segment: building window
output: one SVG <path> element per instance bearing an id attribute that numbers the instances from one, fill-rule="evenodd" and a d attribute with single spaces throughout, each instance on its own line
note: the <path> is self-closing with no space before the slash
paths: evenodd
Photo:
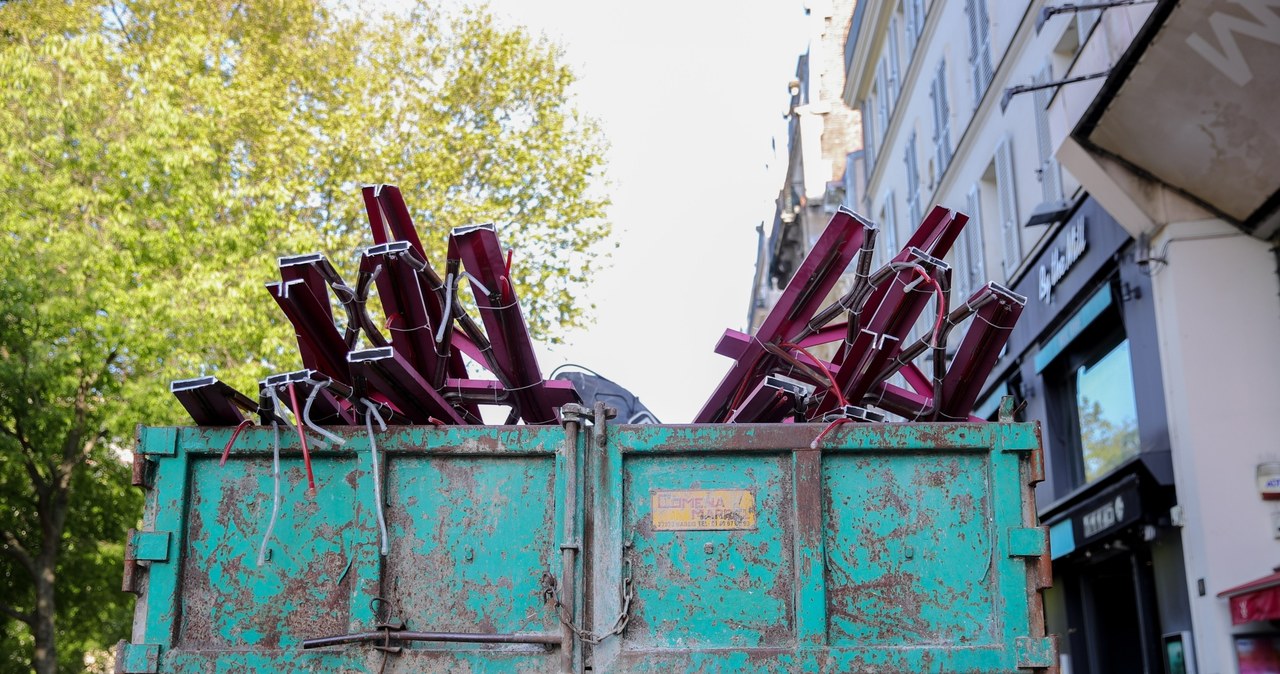
<path id="1" fill-rule="evenodd" d="M 1048 107 L 1053 95 L 1053 89 L 1041 89 L 1034 92 L 1035 120 L 1040 165 L 1036 172 L 1041 183 L 1043 200 L 1047 202 L 1053 202 L 1063 199 L 1061 171 L 1058 163 L 1054 156 L 1049 127 Z M 1052 81 L 1051 64 L 1046 64 L 1042 70 L 1032 81 L 1037 84 L 1043 84 Z"/>
<path id="2" fill-rule="evenodd" d="M 1007 281 L 1022 262 L 1022 252 L 1020 223 L 1014 179 L 1012 141 L 1006 137 L 998 145 L 994 160 L 994 178 L 1002 243 L 1004 275 Z"/>
<path id="3" fill-rule="evenodd" d="M 875 87 L 877 94 L 878 106 L 877 113 L 882 125 L 879 130 L 878 145 L 882 142 L 890 122 L 891 102 L 888 92 L 888 77 L 886 73 L 887 68 L 883 58 L 878 65 Z"/>
<path id="4" fill-rule="evenodd" d="M 972 74 L 974 101 L 975 108 L 979 105 L 993 76 L 990 45 L 990 23 L 986 0 L 966 0 L 965 8 L 969 32 L 969 56 Z"/>
<path id="5" fill-rule="evenodd" d="M 910 226 L 915 227 L 920 223 L 922 216 L 919 195 L 919 174 L 916 142 L 917 136 L 913 130 L 906 143 L 904 159 L 906 166 L 908 217 Z"/>
<path id="6" fill-rule="evenodd" d="M 955 244 L 955 269 L 953 273 L 953 288 L 952 305 L 965 301 L 986 282 L 985 265 L 982 238 L 981 211 L 981 199 L 980 188 L 975 185 L 970 191 L 967 197 L 967 214 L 970 218 Z"/>
<path id="7" fill-rule="evenodd" d="M 865 173 L 866 179 L 869 184 L 871 172 L 875 168 L 877 140 L 875 135 L 876 121 L 875 111 L 870 102 L 875 96 L 874 91 L 869 100 L 863 102 L 862 111 L 862 121 L 865 156 Z"/>
<path id="8" fill-rule="evenodd" d="M 886 45 L 888 74 L 888 94 L 891 106 L 895 106 L 900 93 L 901 76 L 899 34 L 899 24 L 897 16 L 892 16 L 890 20 Z"/>
<path id="9" fill-rule="evenodd" d="M 925 13 L 924 0 L 904 0 L 906 42 L 908 58 L 910 58 L 922 32 L 925 20 Z"/>
<path id="10" fill-rule="evenodd" d="M 863 152 L 854 152 L 846 155 L 845 169 L 843 177 L 844 193 L 844 200 L 843 205 L 847 208 L 854 210 L 859 210 L 857 203 L 857 187 L 856 180 L 858 161 L 863 156 Z"/>
<path id="11" fill-rule="evenodd" d="M 934 137 L 936 174 L 939 180 L 948 167 L 951 155 L 949 128 L 950 116 L 949 102 L 946 87 L 946 62 L 944 58 L 940 63 L 931 86 L 931 98 L 934 117 Z"/>
<path id="12" fill-rule="evenodd" d="M 880 229 L 876 249 L 876 260 L 878 266 L 886 263 L 898 253 L 898 244 L 896 222 L 895 196 L 892 191 L 886 195 L 880 217 Z"/>
<path id="13" fill-rule="evenodd" d="M 1082 470 L 1085 484 L 1094 481 L 1139 452 L 1139 441 L 1135 393 L 1128 340 L 1117 334 L 1118 343 L 1113 339 L 1088 355 L 1072 374 L 1081 453 Z"/>

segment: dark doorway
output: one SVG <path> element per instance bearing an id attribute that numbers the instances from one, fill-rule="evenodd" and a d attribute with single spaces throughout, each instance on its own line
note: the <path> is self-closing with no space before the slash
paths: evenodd
<path id="1" fill-rule="evenodd" d="M 1090 671 L 1094 674 L 1136 674 L 1144 671 L 1142 635 L 1137 593 L 1135 589 L 1132 562 L 1129 554 L 1120 554 L 1090 566 L 1085 581 L 1088 587 L 1089 604 L 1087 622 L 1088 650 L 1091 662 Z"/>

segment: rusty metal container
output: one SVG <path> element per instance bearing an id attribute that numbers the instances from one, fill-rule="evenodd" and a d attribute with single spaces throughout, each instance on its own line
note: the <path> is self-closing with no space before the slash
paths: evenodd
<path id="1" fill-rule="evenodd" d="M 141 428 L 134 480 L 147 491 L 143 530 L 130 535 L 124 587 L 138 595 L 132 643 L 122 642 L 116 659 L 119 672 L 922 672 L 973 673 L 1052 671 L 1057 661 L 1053 639 L 1045 637 L 1039 591 L 1050 583 L 1046 531 L 1036 523 L 1032 485 L 1042 478 L 1037 425 L 1012 423 L 1005 406 L 1001 422 L 985 424 L 844 424 L 813 446 L 822 424 L 637 426 L 608 424 L 606 409 L 565 408 L 563 427 L 402 427 L 375 434 L 377 463 L 367 433 L 333 428 L 346 443 L 312 450 L 317 492 L 308 494 L 297 433 L 281 428 L 278 513 L 274 525 L 273 429 L 253 428 L 240 435 L 224 466 L 218 462 L 232 429 Z"/>

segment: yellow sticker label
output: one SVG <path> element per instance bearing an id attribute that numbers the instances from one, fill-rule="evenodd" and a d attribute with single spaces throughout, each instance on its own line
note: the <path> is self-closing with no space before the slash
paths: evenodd
<path id="1" fill-rule="evenodd" d="M 714 489 L 710 490 L 655 490 L 651 492 L 652 502 L 652 524 L 654 530 L 739 530 L 756 528 L 756 507 L 754 491 L 745 489 Z"/>

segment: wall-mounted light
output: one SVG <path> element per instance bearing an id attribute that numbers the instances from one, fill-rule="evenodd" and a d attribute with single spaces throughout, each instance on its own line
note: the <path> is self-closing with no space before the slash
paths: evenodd
<path id="1" fill-rule="evenodd" d="M 800 95 L 801 88 L 799 80 L 791 80 L 788 85 L 788 90 L 789 94 L 793 97 Z"/>

